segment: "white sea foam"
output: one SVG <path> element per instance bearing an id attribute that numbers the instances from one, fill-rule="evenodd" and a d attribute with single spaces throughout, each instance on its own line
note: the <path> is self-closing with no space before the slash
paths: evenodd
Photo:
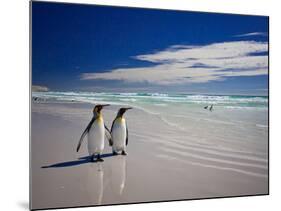
<path id="1" fill-rule="evenodd" d="M 268 125 L 256 124 L 256 127 L 267 128 L 268 128 Z"/>
<path id="2" fill-rule="evenodd" d="M 154 103 L 153 105 L 164 107 L 168 105 L 167 104 L 161 103 Z"/>
<path id="3" fill-rule="evenodd" d="M 112 103 L 126 101 L 134 103 L 134 102 L 138 102 L 138 107 L 142 104 L 154 104 L 158 105 L 165 104 L 171 104 L 192 105 L 203 106 L 213 104 L 220 107 L 224 107 L 228 109 L 267 109 L 268 105 L 268 98 L 264 97 L 259 97 L 231 96 L 191 95 L 177 94 L 155 93 L 104 93 L 82 92 L 33 92 L 32 95 L 38 97 L 50 100 L 65 100 L 63 101 L 72 100 L 84 102 L 99 101 L 104 101 Z"/>
<path id="4" fill-rule="evenodd" d="M 127 98 L 123 99 L 119 99 L 122 101 L 129 102 L 136 102 L 138 100 L 131 98 L 133 99 Z"/>
<path id="5" fill-rule="evenodd" d="M 175 127 L 179 129 L 184 131 L 185 129 L 185 128 L 176 123 L 174 123 L 170 121 L 169 121 L 163 117 L 161 115 L 160 118 L 163 122 L 169 126 Z"/>
<path id="6" fill-rule="evenodd" d="M 211 157 L 200 155 L 193 153 L 189 153 L 185 151 L 182 151 L 169 148 L 164 148 L 163 146 L 162 150 L 169 153 L 174 153 L 178 155 L 180 155 L 184 157 L 191 157 L 196 159 L 208 161 L 224 164 L 230 164 L 236 166 L 246 167 L 250 167 L 262 169 L 267 170 L 267 165 L 256 164 L 252 163 L 242 162 L 234 161 L 232 160 L 220 159 L 213 157 Z"/>
<path id="7" fill-rule="evenodd" d="M 252 155 L 243 155 L 232 152 L 231 151 L 227 153 L 219 150 L 215 150 L 207 149 L 191 146 L 181 144 L 173 141 L 174 142 L 169 141 L 171 142 L 165 142 L 165 145 L 167 145 L 169 149 L 171 147 L 176 149 L 180 149 L 180 150 L 184 149 L 185 153 L 187 151 L 191 151 L 201 153 L 208 154 L 212 156 L 219 156 L 224 158 L 225 159 L 231 159 L 244 160 L 250 162 L 255 162 L 266 163 L 268 162 L 266 158 L 262 158 Z"/>
<path id="8" fill-rule="evenodd" d="M 231 171 L 244 174 L 251 176 L 262 177 L 262 178 L 266 178 L 268 177 L 267 174 L 255 173 L 250 171 L 242 170 L 237 168 L 223 167 L 217 165 L 207 164 L 200 162 L 193 162 L 177 158 L 177 157 L 169 155 L 163 154 L 159 154 L 161 155 L 155 155 L 158 157 L 170 160 L 176 160 L 181 162 L 184 163 L 192 165 L 197 166 L 203 167 L 216 169 L 218 170 Z"/>

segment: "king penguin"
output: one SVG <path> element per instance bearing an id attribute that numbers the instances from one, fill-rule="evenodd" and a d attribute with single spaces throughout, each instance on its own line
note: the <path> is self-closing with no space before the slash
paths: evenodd
<path id="1" fill-rule="evenodd" d="M 112 146 L 113 150 L 113 154 L 116 155 L 120 152 L 123 154 L 121 155 L 127 155 L 126 151 L 126 147 L 128 143 L 128 129 L 125 118 L 124 119 L 123 114 L 128 110 L 133 108 L 129 107 L 126 107 L 128 108 L 120 108 L 115 119 L 114 120 L 111 127 L 111 136 L 110 145 Z"/>
<path id="2" fill-rule="evenodd" d="M 96 105 L 93 110 L 93 117 L 84 131 L 81 136 L 77 147 L 77 152 L 78 152 L 80 148 L 85 136 L 88 135 L 88 150 L 89 154 L 91 157 L 91 161 L 94 162 L 94 159 L 96 155 L 97 157 L 97 161 L 101 161 L 102 163 L 103 159 L 101 158 L 101 154 L 103 151 L 104 147 L 104 143 L 105 135 L 109 141 L 111 139 L 109 130 L 108 129 L 104 123 L 101 111 L 105 106 L 109 106 L 109 104 L 105 104 L 103 105 Z"/>

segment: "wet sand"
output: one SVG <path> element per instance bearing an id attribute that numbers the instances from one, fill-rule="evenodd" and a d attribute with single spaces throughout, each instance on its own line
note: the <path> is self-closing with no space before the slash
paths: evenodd
<path id="1" fill-rule="evenodd" d="M 82 206 L 157 201 L 247 195 L 268 194 L 268 179 L 267 174 L 268 170 L 267 151 L 267 128 L 261 128 L 259 133 L 251 132 L 251 128 L 234 128 L 226 124 L 224 129 L 216 128 L 214 123 L 209 129 L 202 127 L 203 121 L 192 121 L 182 130 L 178 127 L 171 124 L 159 116 L 150 114 L 137 108 L 129 111 L 125 115 L 129 129 L 129 144 L 127 150 L 128 156 L 113 156 L 107 142 L 104 152 L 104 163 L 91 163 L 88 158 L 87 146 L 84 142 L 79 153 L 76 153 L 76 147 L 80 136 L 91 118 L 92 105 L 80 103 L 32 103 L 32 140 L 31 169 L 32 185 L 31 190 L 32 196 L 31 205 L 32 209 Z M 111 106 L 103 110 L 106 125 L 110 127 L 118 108 L 117 106 Z"/>

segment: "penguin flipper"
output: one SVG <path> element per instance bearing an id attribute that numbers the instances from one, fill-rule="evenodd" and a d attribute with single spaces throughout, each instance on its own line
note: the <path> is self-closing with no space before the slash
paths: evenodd
<path id="1" fill-rule="evenodd" d="M 90 128 L 95 120 L 94 116 L 82 134 L 79 140 L 76 150 L 76 152 L 78 152 L 84 139 L 84 138 L 89 131 Z"/>
<path id="2" fill-rule="evenodd" d="M 126 145 L 128 145 L 128 128 L 126 123 Z"/>
<path id="3" fill-rule="evenodd" d="M 117 118 L 115 118 L 112 123 L 111 128 L 109 132 L 110 132 L 111 135 L 112 132 L 114 123 L 116 119 Z M 111 138 L 109 141 L 110 146 L 113 146 L 113 140 Z"/>
<path id="4" fill-rule="evenodd" d="M 105 130 L 105 134 L 109 142 L 109 145 L 112 146 L 113 144 L 111 134 L 107 126 L 105 125 L 104 124 Z"/>
<path id="5" fill-rule="evenodd" d="M 112 123 L 110 133 L 112 133 L 113 126 L 116 119 L 117 118 L 115 118 Z"/>
<path id="6" fill-rule="evenodd" d="M 87 127 L 81 136 L 78 144 L 76 150 L 76 152 L 78 152 L 80 148 L 85 136 L 88 132 Z"/>

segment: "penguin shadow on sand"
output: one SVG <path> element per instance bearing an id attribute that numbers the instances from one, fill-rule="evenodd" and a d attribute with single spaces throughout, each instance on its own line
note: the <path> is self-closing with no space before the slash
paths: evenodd
<path id="1" fill-rule="evenodd" d="M 81 165 L 89 163 L 93 163 L 92 160 L 92 156 L 83 156 L 85 157 L 81 157 L 77 160 L 68 161 L 64 162 L 57 163 L 45 166 L 40 167 L 42 168 L 58 168 L 69 167 Z M 113 153 L 106 153 L 101 155 L 101 158 L 105 158 L 115 156 Z"/>

